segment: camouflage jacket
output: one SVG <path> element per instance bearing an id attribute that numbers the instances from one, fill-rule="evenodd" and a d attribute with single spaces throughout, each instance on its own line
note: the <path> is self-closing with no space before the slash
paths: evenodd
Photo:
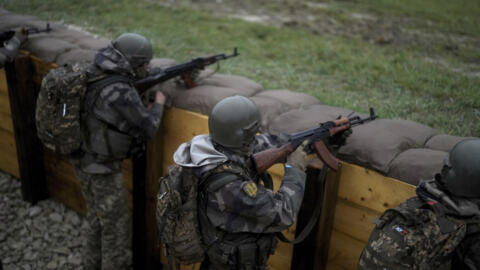
<path id="1" fill-rule="evenodd" d="M 177 150 L 174 157 L 176 163 L 183 166 L 195 167 L 198 174 L 203 174 L 222 163 L 230 162 L 244 169 L 246 178 L 237 176 L 235 180 L 215 190 L 206 189 L 205 194 L 208 199 L 206 212 L 211 223 L 216 227 L 220 228 L 229 233 L 247 232 L 252 233 L 269 233 L 282 231 L 292 225 L 295 221 L 303 198 L 306 174 L 295 168 L 286 168 L 281 187 L 276 193 L 260 184 L 260 179 L 252 165 L 246 158 L 230 152 L 218 146 L 213 147 L 210 137 L 203 135 L 195 138 L 190 142 Z M 274 135 L 262 135 L 257 137 L 254 153 L 281 143 L 282 139 Z"/>
<path id="2" fill-rule="evenodd" d="M 372 232 L 367 244 L 360 257 L 358 269 L 466 269 L 479 269 L 480 263 L 480 217 L 479 204 L 473 200 L 452 197 L 442 191 L 433 179 L 421 182 L 417 189 L 417 196 L 409 199 L 394 209 L 388 209 L 376 223 L 376 226 Z"/>
<path id="3" fill-rule="evenodd" d="M 81 160 L 81 167 L 85 172 L 94 173 L 109 173 L 120 171 L 121 161 L 132 154 L 133 149 L 154 136 L 160 124 L 163 112 L 163 106 L 155 102 L 150 108 L 146 108 L 143 104 L 136 89 L 128 82 L 115 82 L 97 91 L 89 91 L 86 96 L 85 109 L 87 113 L 85 119 L 87 127 L 85 137 L 85 143 L 83 149 L 85 154 Z M 134 78 L 134 73 L 127 60 L 111 46 L 99 51 L 95 58 L 95 66 L 101 73 L 109 75 L 119 75 L 129 78 Z"/>

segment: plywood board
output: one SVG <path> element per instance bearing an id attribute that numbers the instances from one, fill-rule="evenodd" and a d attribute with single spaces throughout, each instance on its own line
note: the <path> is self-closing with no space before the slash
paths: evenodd
<path id="1" fill-rule="evenodd" d="M 11 115 L 11 111 L 9 98 L 8 93 L 0 92 L 0 112 L 6 114 Z"/>
<path id="2" fill-rule="evenodd" d="M 374 227 L 372 220 L 377 216 L 381 215 L 381 213 L 373 211 L 373 210 L 356 205 L 344 200 L 339 199 L 337 203 L 335 212 L 334 221 L 334 229 L 338 231 L 346 234 L 357 240 L 365 242 L 368 240 L 371 231 Z"/>
<path id="3" fill-rule="evenodd" d="M 356 165 L 350 164 L 345 164 L 342 168 L 342 174 L 340 178 L 340 183 L 338 196 L 339 198 L 378 212 L 382 212 L 389 208 L 395 207 L 410 197 L 415 196 L 415 187 L 411 185 L 392 178 L 386 177 L 378 173 Z"/>
<path id="4" fill-rule="evenodd" d="M 15 143 L 15 139 L 13 133 L 0 128 L 0 149 L 2 150 L 0 153 L 0 169 L 13 175 L 18 178 L 20 177 L 20 172 L 18 162 L 17 152 Z"/>
<path id="5" fill-rule="evenodd" d="M 0 93 L 7 94 L 8 94 L 8 87 L 6 78 L 5 69 L 3 68 L 1 69 L 0 70 Z"/>
<path id="6" fill-rule="evenodd" d="M 332 264 L 343 269 L 357 269 L 358 260 L 363 249 L 365 245 L 365 243 L 352 238 L 347 235 L 337 231 L 333 230 L 330 242 L 329 257 L 328 265 Z"/>

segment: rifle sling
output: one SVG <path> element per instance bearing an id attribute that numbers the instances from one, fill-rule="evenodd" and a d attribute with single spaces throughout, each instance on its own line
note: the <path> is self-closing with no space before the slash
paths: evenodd
<path id="1" fill-rule="evenodd" d="M 328 170 L 328 167 L 324 165 L 321 170 L 317 178 L 317 180 L 320 184 L 319 196 L 317 196 L 314 207 L 314 211 L 311 216 L 310 219 L 304 228 L 293 241 L 288 239 L 280 232 L 277 233 L 277 237 L 280 241 L 290 243 L 296 244 L 300 243 L 304 241 L 316 224 L 321 213 L 321 208 L 323 197 L 324 186 Z"/>

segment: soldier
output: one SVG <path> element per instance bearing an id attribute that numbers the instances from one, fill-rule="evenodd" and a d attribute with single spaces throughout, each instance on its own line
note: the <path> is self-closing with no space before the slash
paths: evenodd
<path id="1" fill-rule="evenodd" d="M 15 34 L 15 31 L 6 31 L 0 33 L 0 69 L 4 67 L 7 62 L 12 62 L 16 55 L 23 41 L 27 37 L 19 32 Z"/>
<path id="2" fill-rule="evenodd" d="M 396 208 L 387 210 L 379 219 L 359 260 L 358 269 L 480 269 L 480 139 L 467 139 L 456 144 L 446 158 L 441 173 L 436 174 L 434 179 L 420 182 L 416 190 L 417 196 L 409 199 Z"/>
<path id="3" fill-rule="evenodd" d="M 161 122 L 165 97 L 161 92 L 157 92 L 154 101 L 145 108 L 136 90 L 132 85 L 132 81 L 146 76 L 148 72 L 148 65 L 152 57 L 152 47 L 149 41 L 143 36 L 132 33 L 123 33 L 107 47 L 100 49 L 95 56 L 94 63 L 99 74 L 107 77 L 100 86 L 90 87 L 85 97 L 84 120 L 85 129 L 82 155 L 75 164 L 75 173 L 81 184 L 83 193 L 87 203 L 88 210 L 86 219 L 88 224 L 83 233 L 86 239 L 86 245 L 83 253 L 84 269 L 129 269 L 131 265 L 131 219 L 127 202 L 127 196 L 124 184 L 124 178 L 121 172 L 121 165 L 123 160 L 142 150 L 143 143 L 154 136 Z"/>
<path id="4" fill-rule="evenodd" d="M 268 258 L 275 251 L 277 242 L 276 234 L 292 225 L 295 221 L 303 198 L 306 175 L 304 171 L 307 163 L 304 145 L 299 147 L 287 157 L 282 185 L 276 193 L 261 184 L 268 182 L 265 175 L 259 175 L 251 158 L 253 153 L 287 141 L 282 136 L 268 135 L 254 135 L 259 131 L 260 119 L 259 110 L 251 100 L 245 97 L 233 96 L 222 100 L 213 107 L 209 119 L 209 127 L 210 135 L 200 135 L 181 145 L 174 154 L 174 162 L 179 165 L 194 168 L 194 172 L 202 181 L 199 188 L 198 208 L 200 228 L 204 244 L 207 248 L 206 257 L 202 264 L 202 269 L 265 269 Z"/>

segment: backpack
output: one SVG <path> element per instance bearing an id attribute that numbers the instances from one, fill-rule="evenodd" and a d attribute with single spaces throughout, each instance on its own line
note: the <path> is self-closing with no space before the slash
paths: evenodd
<path id="1" fill-rule="evenodd" d="M 75 63 L 65 65 L 59 68 L 50 70 L 43 79 L 41 85 L 36 105 L 35 119 L 36 121 L 37 134 L 45 147 L 61 155 L 70 155 L 80 149 L 83 141 L 83 137 L 81 121 L 84 99 L 87 90 L 93 87 L 100 90 L 109 84 L 120 81 L 128 81 L 128 78 L 117 75 L 107 76 L 98 74 L 93 78 L 94 71 L 93 65 L 86 63 Z"/>
<path id="2" fill-rule="evenodd" d="M 157 197 L 156 214 L 157 225 L 159 232 L 159 239 L 162 244 L 168 256 L 169 264 L 171 264 L 173 259 L 178 263 L 186 265 L 201 262 L 205 256 L 206 249 L 204 245 L 199 227 L 197 197 L 199 192 L 199 188 L 203 183 L 207 179 L 214 174 L 226 172 L 243 176 L 242 169 L 231 164 L 223 164 L 199 177 L 195 175 L 192 168 L 182 166 L 175 164 L 169 166 L 167 174 L 159 179 L 159 189 Z M 227 183 L 223 181 L 222 185 Z"/>
<path id="3" fill-rule="evenodd" d="M 380 218 L 373 222 L 377 224 L 373 230 L 367 243 L 360 257 L 358 269 L 450 269 L 450 263 L 456 248 L 466 236 L 467 228 L 467 220 L 454 218 L 445 214 L 444 207 L 434 202 L 426 202 L 414 196 L 396 208 L 386 210 Z"/>

